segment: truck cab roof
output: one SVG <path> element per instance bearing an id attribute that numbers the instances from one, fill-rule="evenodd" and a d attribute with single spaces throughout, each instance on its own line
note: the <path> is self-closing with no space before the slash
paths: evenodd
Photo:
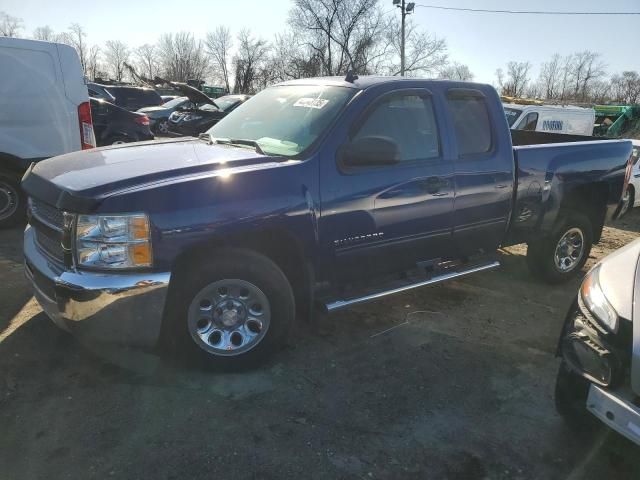
<path id="1" fill-rule="evenodd" d="M 401 83 L 431 82 L 458 84 L 465 84 L 471 87 L 481 85 L 486 86 L 485 84 L 481 84 L 470 82 L 462 82 L 449 80 L 431 79 L 409 77 L 365 75 L 367 76 L 359 76 L 352 82 L 346 81 L 344 76 L 335 76 L 319 77 L 291 80 L 279 83 L 277 86 L 290 85 L 317 85 L 338 86 L 362 90 L 383 84 L 394 83 L 402 84 Z"/>

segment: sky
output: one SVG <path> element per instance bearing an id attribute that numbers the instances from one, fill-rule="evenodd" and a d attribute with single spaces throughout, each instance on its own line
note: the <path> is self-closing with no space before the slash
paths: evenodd
<path id="1" fill-rule="evenodd" d="M 555 53 L 566 54 L 587 49 L 600 52 L 611 73 L 627 70 L 640 70 L 640 57 L 638 53 L 640 16 L 580 16 L 514 15 L 447 11 L 417 7 L 409 18 L 422 28 L 446 39 L 451 60 L 467 64 L 479 82 L 495 83 L 495 71 L 511 60 L 532 62 L 534 78 L 541 64 Z M 0 10 L 24 20 L 24 34 L 28 35 L 38 26 L 49 25 L 56 32 L 63 31 L 73 22 L 79 23 L 86 29 L 88 43 L 101 45 L 107 40 L 121 40 L 132 46 L 155 42 L 162 32 L 192 31 L 198 39 L 222 23 L 234 32 L 248 27 L 254 35 L 269 39 L 286 28 L 286 21 L 292 0 L 181 0 L 158 0 L 150 1 L 112 0 L 106 3 L 75 0 L 0 0 Z M 417 0 L 416 4 L 489 9 L 611 12 L 616 11 L 640 11 L 640 0 Z M 392 0 L 380 0 L 384 11 L 391 15 L 399 15 L 399 9 L 393 7 Z"/>

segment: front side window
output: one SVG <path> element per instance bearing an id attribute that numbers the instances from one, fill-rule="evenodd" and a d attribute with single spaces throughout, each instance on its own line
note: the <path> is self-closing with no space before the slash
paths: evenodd
<path id="1" fill-rule="evenodd" d="M 390 138 L 398 145 L 400 162 L 435 158 L 440 155 L 438 133 L 431 98 L 427 96 L 400 94 L 394 94 L 381 101 L 367 117 L 354 136 L 353 140 L 364 137 L 373 136 L 382 136 Z"/>
<path id="2" fill-rule="evenodd" d="M 538 118 L 538 113 L 534 112 L 530 112 L 525 119 L 521 124 L 520 129 L 522 130 L 531 131 L 535 131 L 536 129 Z"/>
<path id="3" fill-rule="evenodd" d="M 345 87 L 312 85 L 282 85 L 265 89 L 232 111 L 207 132 L 214 138 L 251 140 L 257 142 L 267 154 L 287 156 L 296 156 L 308 148 L 322 134 L 357 90 Z"/>
<path id="4" fill-rule="evenodd" d="M 491 150 L 492 145 L 491 136 L 491 126 L 489 114 L 484 96 L 481 92 L 473 90 L 465 90 L 461 92 L 450 91 L 447 100 L 449 111 L 453 121 L 458 153 L 461 156 L 471 155 L 485 153 Z"/>

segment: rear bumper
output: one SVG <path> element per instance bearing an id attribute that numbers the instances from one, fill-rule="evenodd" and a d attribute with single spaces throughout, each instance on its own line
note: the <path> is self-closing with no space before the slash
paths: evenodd
<path id="1" fill-rule="evenodd" d="M 629 390 L 621 389 L 617 391 L 609 391 L 592 384 L 590 388 L 587 403 L 587 409 L 604 423 L 611 428 L 640 446 L 640 410 L 632 401 L 634 397 L 633 393 Z"/>
<path id="2" fill-rule="evenodd" d="M 24 237 L 25 273 L 32 285 L 35 297 L 45 312 L 57 326 L 89 342 L 109 343 L 146 348 L 153 348 L 159 339 L 163 313 L 170 277 L 170 272 L 128 273 L 103 273 L 65 270 L 40 252 L 35 244 L 33 230 L 27 226 Z"/>

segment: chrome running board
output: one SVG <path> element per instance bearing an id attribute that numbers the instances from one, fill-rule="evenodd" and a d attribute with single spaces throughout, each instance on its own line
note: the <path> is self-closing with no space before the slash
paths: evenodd
<path id="1" fill-rule="evenodd" d="M 336 300 L 323 304 L 324 310 L 329 313 L 355 305 L 373 301 L 383 297 L 425 286 L 443 282 L 478 272 L 495 269 L 501 265 L 498 261 L 493 261 L 489 263 L 475 266 L 464 270 L 460 270 L 436 275 L 426 280 L 415 283 L 403 285 L 399 287 L 378 292 L 359 297 L 348 299 Z"/>

